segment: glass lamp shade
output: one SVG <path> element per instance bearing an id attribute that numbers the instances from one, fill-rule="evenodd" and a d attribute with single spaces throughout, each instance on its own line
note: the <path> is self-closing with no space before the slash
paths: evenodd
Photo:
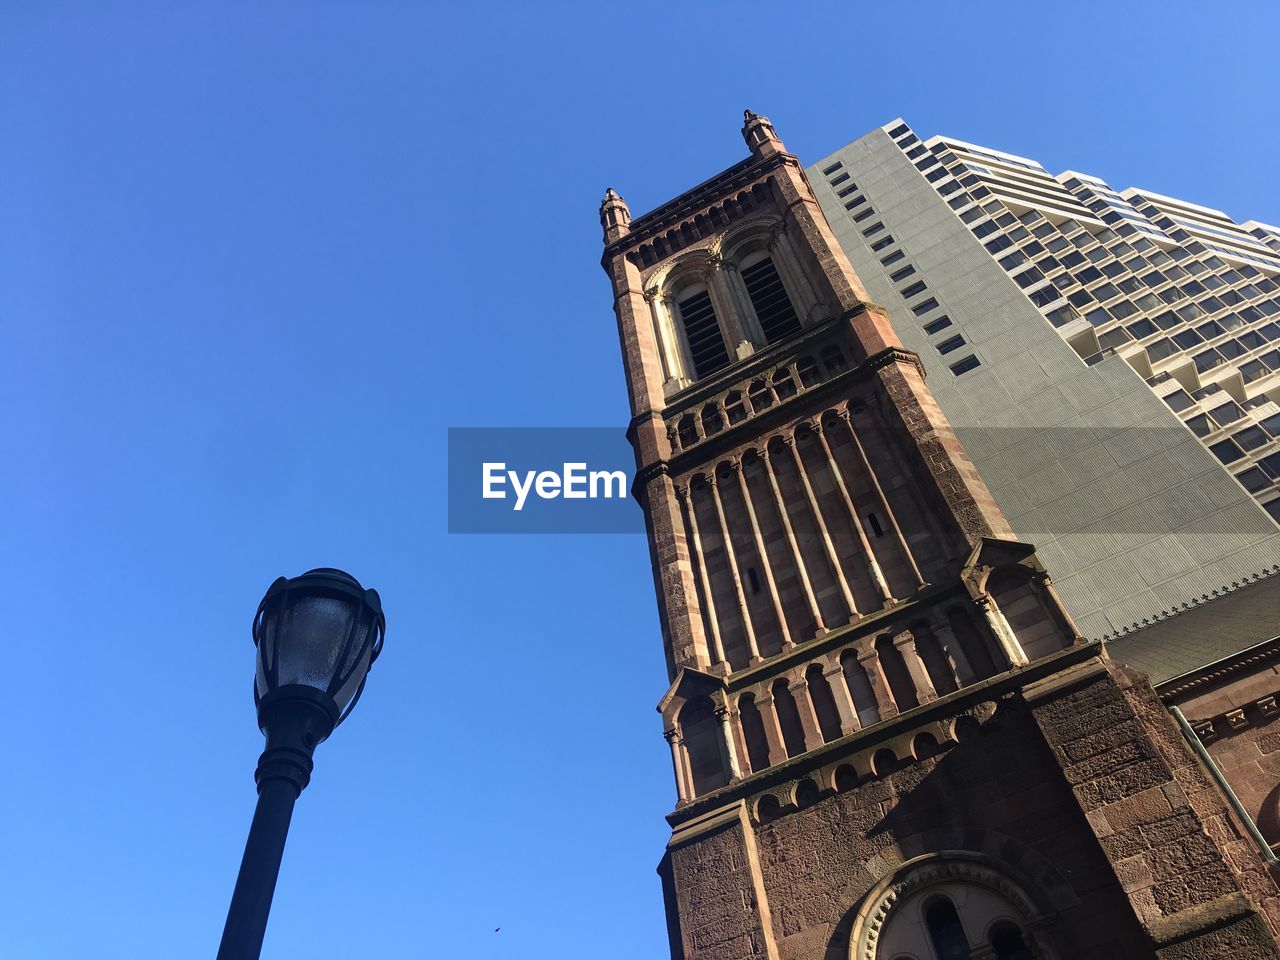
<path id="1" fill-rule="evenodd" d="M 280 686 L 303 685 L 332 696 L 341 723 L 358 700 L 370 667 L 381 651 L 386 626 L 378 592 L 364 589 L 352 576 L 332 568 L 318 568 L 293 579 L 278 578 L 268 590 L 259 607 L 252 627 L 257 653 L 255 703 Z"/>

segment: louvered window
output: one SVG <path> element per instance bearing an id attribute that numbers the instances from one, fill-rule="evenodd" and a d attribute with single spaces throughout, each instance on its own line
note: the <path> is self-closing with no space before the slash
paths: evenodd
<path id="1" fill-rule="evenodd" d="M 772 343 L 800 330 L 800 322 L 784 288 L 773 261 L 767 258 L 740 271 L 768 344 Z"/>
<path id="2" fill-rule="evenodd" d="M 717 319 L 708 293 L 704 291 L 679 301 L 678 305 L 697 379 L 704 377 L 727 366 L 729 359 Z"/>

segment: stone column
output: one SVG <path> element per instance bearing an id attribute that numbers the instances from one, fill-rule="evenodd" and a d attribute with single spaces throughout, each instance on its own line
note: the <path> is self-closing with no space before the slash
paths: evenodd
<path id="1" fill-rule="evenodd" d="M 806 471 L 794 436 L 784 438 L 785 443 L 791 451 L 800 477 L 836 579 L 850 613 L 850 623 L 857 619 L 860 615 L 849 586 L 844 576 L 839 560 Z"/>
<path id="2" fill-rule="evenodd" d="M 756 545 L 756 551 L 760 559 L 769 593 L 774 607 L 775 615 L 779 624 L 784 650 L 791 649 L 794 645 L 791 639 L 784 611 L 776 585 L 762 535 L 752 501 L 745 474 L 745 469 L 741 460 L 735 458 L 732 462 L 732 468 L 737 475 L 740 489 L 745 504 Z"/>
<path id="3" fill-rule="evenodd" d="M 832 694 L 840 721 L 842 735 L 848 735 L 860 729 L 860 723 L 857 716 L 856 706 L 849 691 L 843 668 L 839 661 L 825 663 L 823 670 L 823 675 Z"/>
<path id="4" fill-rule="evenodd" d="M 692 384 L 693 365 L 685 340 L 676 329 L 675 305 L 667 298 L 661 290 L 654 290 L 646 294 L 662 353 L 665 370 L 669 381 L 679 389 Z"/>
<path id="5" fill-rule="evenodd" d="M 800 582 L 818 631 L 825 631 L 826 627 L 819 609 L 806 566 L 792 527 L 786 505 L 781 493 L 771 461 L 771 455 L 766 444 L 760 453 L 770 484 L 779 516 L 797 565 L 798 578 Z"/>
<path id="6" fill-rule="evenodd" d="M 664 737 L 669 744 L 671 750 L 678 797 L 678 805 L 688 802 L 692 798 L 692 793 L 687 781 L 682 738 L 680 736 L 678 730 L 673 728 L 664 732 Z"/>
<path id="7" fill-rule="evenodd" d="M 938 624 L 931 624 L 930 628 L 936 638 L 943 653 L 952 667 L 958 681 L 961 686 L 972 683 L 977 679 L 976 674 L 963 650 L 961 645 L 949 622 L 943 621 Z"/>
<path id="8" fill-rule="evenodd" d="M 736 289 L 740 282 L 733 265 L 725 262 L 722 258 L 717 257 L 712 260 L 711 290 L 721 327 L 730 343 L 729 355 L 731 360 L 743 360 L 755 352 L 757 343 L 763 344 L 763 337 L 757 341 L 754 331 L 753 309 L 744 304 L 745 292 Z"/>
<path id="9" fill-rule="evenodd" d="M 893 644 L 901 654 L 917 694 L 917 700 L 921 704 L 936 700 L 938 696 L 916 647 L 914 636 L 906 629 L 893 636 Z"/>
<path id="10" fill-rule="evenodd" d="M 851 414 L 847 407 L 837 414 L 845 423 L 860 464 L 870 482 L 880 507 L 895 535 L 901 549 L 917 581 L 917 587 L 921 588 L 927 585 L 918 566 L 901 526 L 896 517 L 861 443 L 851 419 Z"/>
<path id="11" fill-rule="evenodd" d="M 769 765 L 773 766 L 783 762 L 789 758 L 771 693 L 766 693 L 756 698 L 755 703 L 761 718 L 769 755 Z"/>
<path id="12" fill-rule="evenodd" d="M 826 437 L 821 421 L 817 420 L 810 426 L 818 438 L 830 469 L 845 503 L 864 555 L 869 576 L 880 595 L 884 606 L 888 607 L 893 605 L 892 593 L 877 561 L 851 495 Z"/>
<path id="13" fill-rule="evenodd" d="M 695 508 L 692 499 L 692 487 L 676 488 L 676 496 L 683 506 L 694 554 L 697 560 L 703 592 L 706 602 L 707 612 L 711 635 L 714 663 L 724 663 L 725 659 L 705 557 L 701 546 Z"/>
<path id="14" fill-rule="evenodd" d="M 728 768 L 727 772 L 730 780 L 735 781 L 742 778 L 742 771 L 737 752 L 736 744 L 731 722 L 729 708 L 721 706 L 716 708 L 715 714 L 720 724 L 724 749 Z"/>
<path id="15" fill-rule="evenodd" d="M 893 697 L 873 642 L 869 640 L 858 645 L 857 656 L 858 662 L 868 676 L 877 704 L 880 720 L 884 721 L 895 716 L 900 712 Z"/>
<path id="16" fill-rule="evenodd" d="M 820 302 L 804 269 L 791 246 L 784 227 L 780 227 L 770 238 L 768 245 L 769 252 L 783 281 L 784 288 L 790 295 L 797 315 L 803 325 L 807 325 L 814 317 L 815 308 Z"/>
<path id="17" fill-rule="evenodd" d="M 1007 620 L 989 595 L 984 595 L 975 600 L 983 615 L 1010 667 L 1025 665 L 1028 660 Z"/>
<path id="18" fill-rule="evenodd" d="M 805 742 L 806 751 L 815 749 L 823 745 L 824 740 L 809 691 L 807 680 L 803 677 L 788 682 L 788 688 L 796 705 Z"/>
<path id="19" fill-rule="evenodd" d="M 734 549 L 718 489 L 718 482 L 713 470 L 708 480 L 719 522 L 732 579 L 748 645 L 751 663 L 756 663 L 763 659 L 759 652 L 749 610 L 743 589 Z"/>

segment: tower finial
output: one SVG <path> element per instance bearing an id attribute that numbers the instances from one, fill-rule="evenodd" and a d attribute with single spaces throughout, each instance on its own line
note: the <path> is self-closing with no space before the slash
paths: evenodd
<path id="1" fill-rule="evenodd" d="M 785 147 L 767 117 L 763 117 L 747 108 L 744 112 L 744 126 L 742 132 L 745 140 L 753 155 L 764 156 L 785 152 Z"/>
<path id="2" fill-rule="evenodd" d="M 629 208 L 625 201 L 613 188 L 609 186 L 600 206 L 600 218 L 601 224 L 604 229 L 604 242 L 608 244 L 613 242 L 629 233 L 631 218 Z"/>

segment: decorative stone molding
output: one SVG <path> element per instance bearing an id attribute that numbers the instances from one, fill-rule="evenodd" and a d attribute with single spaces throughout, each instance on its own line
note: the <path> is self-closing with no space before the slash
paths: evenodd
<path id="1" fill-rule="evenodd" d="M 1159 613 L 1135 622 L 1126 627 L 1102 635 L 1096 639 L 1110 641 L 1136 632 L 1146 627 L 1162 621 L 1226 595 L 1252 583 L 1280 574 L 1280 565 L 1273 566 L 1243 577 L 1224 586 L 1211 591 L 1191 600 L 1167 609 Z"/>
<path id="2" fill-rule="evenodd" d="M 1206 718 L 1188 721 L 1201 742 L 1207 743 L 1218 738 L 1223 734 L 1230 735 L 1255 725 L 1269 723 L 1277 717 L 1278 709 L 1277 698 L 1280 698 L 1280 692 L 1260 698 L 1240 707 Z"/>
<path id="3" fill-rule="evenodd" d="M 880 936 L 896 905 L 917 892 L 949 882 L 963 882 L 988 887 L 1003 896 L 1020 911 L 1021 928 L 1029 936 L 1032 927 L 1043 921 L 1045 912 L 1021 881 L 1015 878 L 1012 870 L 988 855 L 962 850 L 947 850 L 913 859 L 904 864 L 874 887 L 867 895 L 854 921 L 849 943 L 849 960 L 876 960 Z"/>

